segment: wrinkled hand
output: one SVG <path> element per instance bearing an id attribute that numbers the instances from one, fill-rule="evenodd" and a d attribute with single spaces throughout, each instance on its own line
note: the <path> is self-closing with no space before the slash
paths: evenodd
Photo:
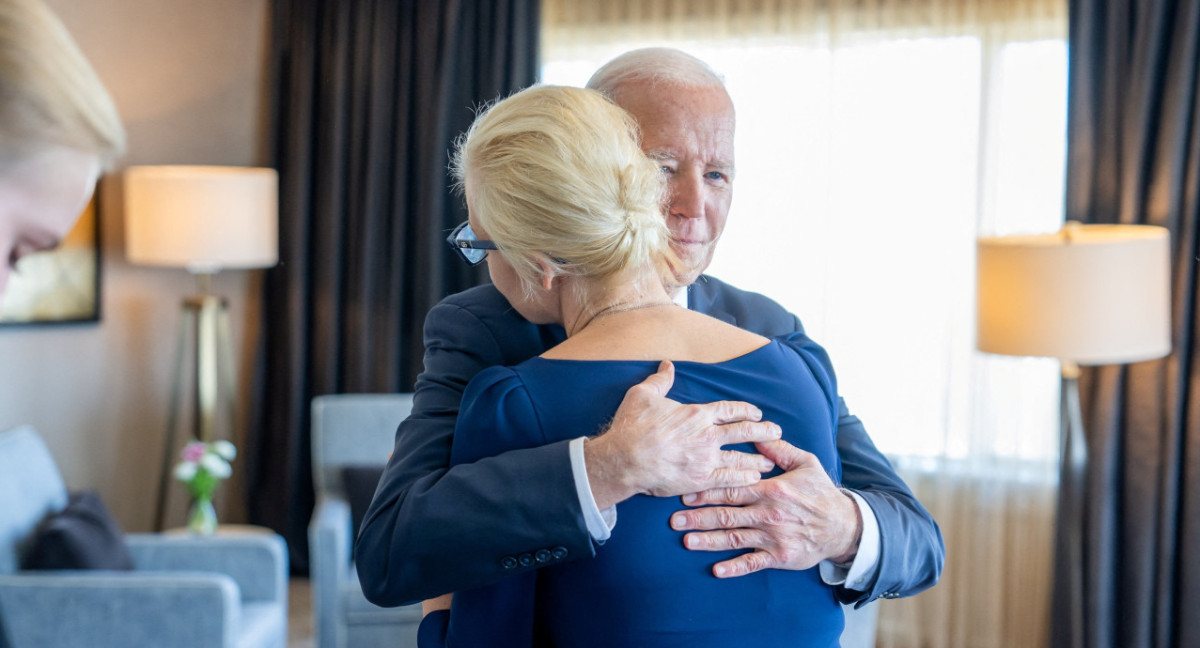
<path id="1" fill-rule="evenodd" d="M 640 493 L 658 496 L 676 496 L 719 487 L 745 486 L 759 482 L 762 473 L 771 471 L 775 465 L 763 455 L 720 449 L 723 445 L 746 442 L 763 442 L 781 438 L 781 429 L 773 423 L 761 422 L 761 410 L 744 402 L 724 401 L 706 404 L 683 405 L 665 397 L 674 382 L 674 365 L 664 360 L 656 374 L 629 389 L 608 430 L 585 443 L 585 463 L 594 498 L 602 510 Z"/>
<path id="2" fill-rule="evenodd" d="M 681 511 L 671 516 L 672 529 L 694 531 L 683 536 L 685 547 L 692 550 L 710 551 L 745 549 L 754 550 L 714 565 L 713 572 L 716 577 L 735 577 L 770 568 L 800 570 L 807 569 L 827 558 L 841 563 L 852 559 L 856 553 L 862 530 L 862 521 L 856 502 L 833 484 L 815 456 L 783 440 L 757 444 L 758 449 L 783 469 L 784 473 L 750 486 L 714 489 L 683 497 L 684 504 L 690 506 L 717 505 Z"/>

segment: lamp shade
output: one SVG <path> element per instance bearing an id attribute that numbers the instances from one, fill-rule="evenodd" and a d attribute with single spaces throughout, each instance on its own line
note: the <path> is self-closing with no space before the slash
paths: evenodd
<path id="1" fill-rule="evenodd" d="M 978 241 L 977 310 L 977 346 L 982 351 L 1009 355 L 1053 357 L 1083 365 L 1120 364 L 1159 358 L 1170 352 L 1169 247 L 1165 228 L 1133 225 L 1082 225 L 1071 222 L 1057 234 L 984 238 Z"/>
<path id="2" fill-rule="evenodd" d="M 257 268 L 275 265 L 278 254 L 278 184 L 276 171 L 268 168 L 201 166 L 135 166 L 126 170 L 124 174 L 127 258 L 134 264 L 186 267 L 192 272 L 211 273 L 224 268 Z"/>

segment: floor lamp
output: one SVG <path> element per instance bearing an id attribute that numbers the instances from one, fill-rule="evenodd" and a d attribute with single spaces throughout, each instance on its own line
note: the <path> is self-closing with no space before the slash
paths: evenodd
<path id="1" fill-rule="evenodd" d="M 1079 365 L 1125 364 L 1163 357 L 1170 352 L 1169 244 L 1166 228 L 1134 225 L 1084 225 L 1070 221 L 1056 234 L 981 238 L 977 250 L 977 347 L 982 351 L 1006 355 L 1055 357 L 1061 361 L 1060 485 L 1057 515 L 1065 521 L 1055 542 L 1075 566 L 1082 562 L 1082 485 L 1067 478 L 1081 473 L 1088 459 L 1078 391 Z M 1069 584 L 1075 601 L 1082 601 L 1083 583 L 1079 577 Z M 1071 623 L 1082 631 L 1082 606 L 1075 606 Z"/>
<path id="2" fill-rule="evenodd" d="M 277 175 L 273 169 L 257 168 L 196 166 L 135 166 L 125 170 L 125 216 L 127 257 L 132 263 L 185 268 L 197 278 L 197 293 L 182 299 L 173 379 L 156 506 L 155 529 L 163 530 L 169 479 L 177 448 L 180 413 L 186 409 L 182 386 L 189 382 L 191 423 L 187 428 L 191 438 L 208 442 L 221 438 L 220 427 L 224 426 L 226 438 L 234 436 L 234 370 L 226 299 L 211 292 L 211 277 L 221 270 L 270 267 L 277 263 Z M 184 356 L 191 356 L 190 372 Z"/>

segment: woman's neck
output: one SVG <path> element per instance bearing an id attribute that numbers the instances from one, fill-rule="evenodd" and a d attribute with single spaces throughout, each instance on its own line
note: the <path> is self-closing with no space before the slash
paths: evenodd
<path id="1" fill-rule="evenodd" d="M 657 276 L 648 273 L 640 277 L 614 279 L 604 283 L 582 277 L 563 277 L 562 321 L 569 337 L 575 335 L 599 319 L 645 308 L 673 304 L 672 299 Z"/>

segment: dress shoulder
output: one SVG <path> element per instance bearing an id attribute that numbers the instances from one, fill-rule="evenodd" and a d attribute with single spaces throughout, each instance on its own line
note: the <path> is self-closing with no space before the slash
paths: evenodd
<path id="1" fill-rule="evenodd" d="M 538 447 L 546 443 L 538 415 L 531 400 L 527 387 L 517 371 L 509 367 L 494 366 L 481 371 L 469 382 L 463 397 L 462 407 L 453 438 L 451 464 L 469 463 L 507 451 L 521 448 Z"/>
<path id="2" fill-rule="evenodd" d="M 795 332 L 777 336 L 772 338 L 782 346 L 795 352 L 807 366 L 820 386 L 822 391 L 829 402 L 835 419 L 839 410 L 838 403 L 839 398 L 838 394 L 836 376 L 829 355 L 825 349 L 802 332 Z"/>

